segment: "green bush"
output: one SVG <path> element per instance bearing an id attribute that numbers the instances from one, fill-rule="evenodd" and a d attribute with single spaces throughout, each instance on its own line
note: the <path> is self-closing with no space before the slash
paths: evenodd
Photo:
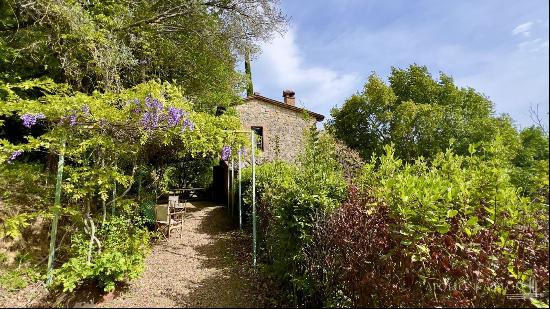
<path id="1" fill-rule="evenodd" d="M 393 147 L 385 146 L 386 154 L 366 165 L 363 174 L 359 179 L 359 186 L 372 189 L 376 196 L 384 200 L 392 210 L 408 223 L 403 233 L 410 235 L 432 231 L 437 231 L 443 234 L 450 230 L 449 220 L 456 216 L 461 216 L 470 222 L 463 229 L 468 234 L 474 234 L 483 228 L 497 228 L 506 231 L 520 223 L 529 226 L 536 225 L 536 210 L 545 210 L 544 205 L 520 195 L 517 188 L 511 183 L 509 165 L 506 159 L 500 157 L 504 144 L 498 139 L 492 143 L 486 145 L 479 151 L 470 145 L 470 156 L 458 156 L 449 149 L 444 153 L 437 154 L 433 161 L 429 163 L 420 158 L 410 165 L 394 157 Z M 480 155 L 473 155 L 478 151 Z"/>
<path id="2" fill-rule="evenodd" d="M 262 259 L 267 265 L 268 272 L 291 291 L 295 301 L 303 298 L 302 295 L 307 295 L 314 284 L 308 281 L 304 272 L 304 259 L 302 251 L 303 246 L 311 241 L 311 231 L 317 217 L 323 214 L 332 212 L 345 197 L 346 185 L 342 168 L 337 159 L 335 143 L 331 136 L 327 134 L 320 134 L 314 129 L 307 133 L 307 146 L 303 154 L 295 165 L 279 161 L 265 164 L 258 167 L 256 173 L 256 193 L 259 219 L 260 245 L 259 251 Z M 250 170 L 244 170 L 245 196 L 250 196 Z M 245 206 L 249 205 L 251 201 L 245 199 Z"/>
<path id="3" fill-rule="evenodd" d="M 512 183 L 521 189 L 523 195 L 542 201 L 548 204 L 549 170 L 548 164 L 549 162 L 549 145 L 548 136 L 541 128 L 529 127 L 520 132 L 521 147 L 517 152 L 515 156 L 512 160 L 513 168 L 512 166 L 511 179 Z"/>
<path id="4" fill-rule="evenodd" d="M 72 291 L 81 283 L 86 280 L 97 280 L 102 288 L 106 291 L 112 291 L 115 287 L 116 282 L 137 278 L 143 271 L 145 257 L 149 251 L 149 232 L 142 226 L 141 222 L 134 222 L 124 217 L 112 217 L 102 226 L 98 227 L 97 236 L 101 243 L 100 249 L 95 242 L 90 262 L 87 261 L 90 236 L 84 233 L 75 234 L 72 238 L 69 260 L 56 270 L 54 275 L 56 285 L 62 286 L 64 291 Z"/>
<path id="5" fill-rule="evenodd" d="M 459 306 L 507 304 L 516 305 L 526 304 L 502 301 L 505 293 L 520 293 L 532 277 L 541 289 L 548 290 L 548 233 L 548 206 L 541 200 L 528 198 L 513 183 L 509 154 L 502 139 L 468 148 L 469 155 L 456 155 L 452 149 L 437 154 L 428 161 L 421 157 L 409 163 L 395 157 L 393 147 L 385 146 L 385 154 L 365 164 L 355 181 L 359 187 L 342 208 L 339 204 L 347 196 L 341 165 L 335 157 L 331 136 L 309 133 L 307 149 L 297 165 L 281 162 L 267 163 L 258 167 L 256 176 L 260 242 L 259 255 L 267 272 L 285 286 L 293 297 L 295 305 L 394 306 L 404 305 Z M 250 170 L 244 172 L 245 186 L 250 191 Z M 463 287 L 465 291 L 457 292 L 455 287 Z M 367 192 L 365 199 L 357 192 Z"/>
<path id="6" fill-rule="evenodd" d="M 0 287 L 6 290 L 11 291 L 22 289 L 28 286 L 32 282 L 36 281 L 40 278 L 41 274 L 39 269 L 34 267 L 17 267 L 19 268 L 7 269 L 7 268 L 0 271 Z"/>
<path id="7" fill-rule="evenodd" d="M 322 283 L 310 291 L 323 304 L 351 304 L 355 306 L 379 306 L 383 307 L 404 306 L 470 306 L 525 305 L 525 302 L 509 301 L 504 297 L 507 293 L 526 293 L 530 280 L 535 280 L 539 288 L 538 292 L 548 291 L 548 205 L 524 196 L 511 182 L 509 161 L 502 156 L 504 144 L 498 139 L 478 150 L 470 145 L 469 156 L 455 155 L 452 150 L 437 154 L 430 163 L 420 158 L 412 163 L 405 163 L 394 156 L 393 147 L 385 146 L 385 154 L 365 165 L 358 182 L 360 187 L 335 214 L 321 217 L 314 230 L 314 240 L 305 249 L 310 281 Z"/>

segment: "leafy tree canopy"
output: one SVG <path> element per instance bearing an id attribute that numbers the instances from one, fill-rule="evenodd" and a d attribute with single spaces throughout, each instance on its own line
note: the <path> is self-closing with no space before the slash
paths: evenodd
<path id="1" fill-rule="evenodd" d="M 492 141 L 499 133 L 507 140 L 511 157 L 519 139 L 510 117 L 506 115 L 496 116 L 492 102 L 485 96 L 471 88 L 458 88 L 451 77 L 441 72 L 437 81 L 433 78 L 426 67 L 413 64 L 406 69 L 392 68 L 388 85 L 374 73 L 369 78 L 362 92 L 352 95 L 341 108 L 334 108 L 331 112 L 333 118 L 328 125 L 330 130 L 348 145 L 359 151 L 364 158 L 368 159 L 374 154 L 378 156 L 383 154 L 383 146 L 393 142 L 396 146 L 396 156 L 406 159 L 412 159 L 422 156 L 429 158 L 446 149 L 450 143 L 454 143 L 453 147 L 458 154 L 467 154 L 469 145 L 479 143 Z"/>
<path id="2" fill-rule="evenodd" d="M 97 90 L 117 91 L 156 78 L 175 82 L 184 87 L 187 95 L 199 101 L 225 105 L 236 101 L 236 91 L 243 79 L 235 70 L 235 62 L 245 49 L 256 50 L 257 43 L 269 38 L 274 31 L 283 31 L 287 21 L 273 0 L 202 0 L 136 1 L 119 0 L 105 1 L 6 0 L 0 8 L 0 79 L 9 83 L 40 77 L 50 77 L 56 82 L 68 83 L 76 90 L 87 93 Z"/>

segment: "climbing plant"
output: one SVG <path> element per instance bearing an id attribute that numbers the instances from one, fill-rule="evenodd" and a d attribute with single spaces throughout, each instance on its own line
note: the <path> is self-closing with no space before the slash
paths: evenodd
<path id="1" fill-rule="evenodd" d="M 106 290 L 114 289 L 114 282 L 124 279 L 126 275 L 133 277 L 139 271 L 145 246 L 131 246 L 131 238 L 116 246 L 109 246 L 115 236 L 106 230 L 115 222 L 125 221 L 117 232 L 136 234 L 129 230 L 130 226 L 144 228 L 137 215 L 140 211 L 135 192 L 135 184 L 144 170 L 150 169 L 153 173 L 162 171 L 168 161 L 189 158 L 219 158 L 221 146 L 247 143 L 225 131 L 240 128 L 239 120 L 231 111 L 219 116 L 195 110 L 192 102 L 186 99 L 181 88 L 167 82 L 151 81 L 117 93 L 108 92 L 87 94 L 71 91 L 64 85 L 45 79 L 12 84 L 0 84 L 1 99 L 0 114 L 3 118 L 18 121 L 24 135 L 21 141 L 0 140 L 0 161 L 2 169 L 9 168 L 38 154 L 54 156 L 63 153 L 65 161 L 62 182 L 63 207 L 49 207 L 45 214 L 47 218 L 56 217 L 60 211 L 60 230 L 71 235 L 71 248 L 60 248 L 68 259 L 57 273 L 58 282 L 67 290 L 72 290 L 81 280 L 97 278 Z M 159 177 L 152 177 L 153 187 L 159 188 Z M 106 258 L 111 254 L 124 254 L 120 259 L 112 257 Z M 112 275 L 112 266 L 119 270 L 118 275 Z M 40 134 L 34 134 L 37 127 L 43 130 Z M 116 263 L 110 266 L 98 264 Z M 159 155 L 163 160 L 155 159 Z"/>

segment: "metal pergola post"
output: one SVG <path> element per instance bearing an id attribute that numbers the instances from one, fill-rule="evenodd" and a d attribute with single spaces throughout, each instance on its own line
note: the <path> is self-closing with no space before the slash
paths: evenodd
<path id="1" fill-rule="evenodd" d="M 239 184 L 238 189 L 238 196 L 239 198 L 238 203 L 239 223 L 239 227 L 242 232 L 242 221 L 241 202 L 242 198 L 241 183 L 241 175 L 242 165 L 241 161 L 242 151 L 239 151 L 238 156 L 238 164 L 239 168 L 238 179 Z"/>
<path id="2" fill-rule="evenodd" d="M 46 285 L 51 285 L 53 277 L 53 265 L 55 258 L 55 251 L 56 239 L 58 223 L 60 208 L 60 204 L 61 188 L 63 171 L 64 163 L 64 155 L 66 144 L 66 135 L 64 134 L 61 139 L 61 147 L 59 155 L 56 182 L 56 187 L 54 203 L 54 215 L 52 223 L 51 231 L 51 235 L 49 252 L 47 270 L 47 280 Z"/>
<path id="3" fill-rule="evenodd" d="M 231 199 L 231 216 L 233 220 L 234 210 L 234 172 L 235 168 L 234 161 L 234 156 L 232 156 L 231 159 Z"/>
<path id="4" fill-rule="evenodd" d="M 252 130 L 224 130 L 233 133 L 251 133 L 251 150 L 252 172 L 252 208 L 253 248 L 253 265 L 256 266 L 257 256 L 256 245 L 257 239 L 256 222 L 257 224 L 256 211 L 256 205 L 255 198 L 256 194 L 255 183 L 255 151 L 256 141 L 255 132 Z M 242 221 L 241 202 L 242 198 L 241 183 L 241 167 L 242 169 L 241 160 L 241 153 L 239 153 L 239 204 L 239 226 L 242 231 Z M 229 172 L 228 174 L 228 188 L 229 186 Z M 228 197 L 228 206 L 229 204 L 229 195 Z M 232 166 L 234 166 L 232 160 Z M 228 190 L 229 193 L 229 187 Z"/>
<path id="5" fill-rule="evenodd" d="M 251 130 L 251 139 L 252 143 L 251 147 L 252 153 L 252 205 L 253 227 L 253 266 L 256 266 L 256 214 L 255 191 L 255 143 L 256 145 L 255 132 Z"/>

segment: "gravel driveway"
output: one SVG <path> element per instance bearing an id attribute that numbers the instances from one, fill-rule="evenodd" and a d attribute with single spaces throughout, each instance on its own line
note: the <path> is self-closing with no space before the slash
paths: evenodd
<path id="1" fill-rule="evenodd" d="M 268 307 L 274 305 L 267 294 L 271 292 L 264 283 L 259 282 L 251 266 L 251 247 L 250 236 L 234 228 L 224 207 L 208 202 L 194 202 L 183 225 L 183 237 L 180 238 L 177 230 L 172 234 L 170 239 L 156 244 L 146 262 L 145 270 L 142 277 L 132 281 L 115 294 L 115 299 L 95 305 L 97 307 Z"/>

